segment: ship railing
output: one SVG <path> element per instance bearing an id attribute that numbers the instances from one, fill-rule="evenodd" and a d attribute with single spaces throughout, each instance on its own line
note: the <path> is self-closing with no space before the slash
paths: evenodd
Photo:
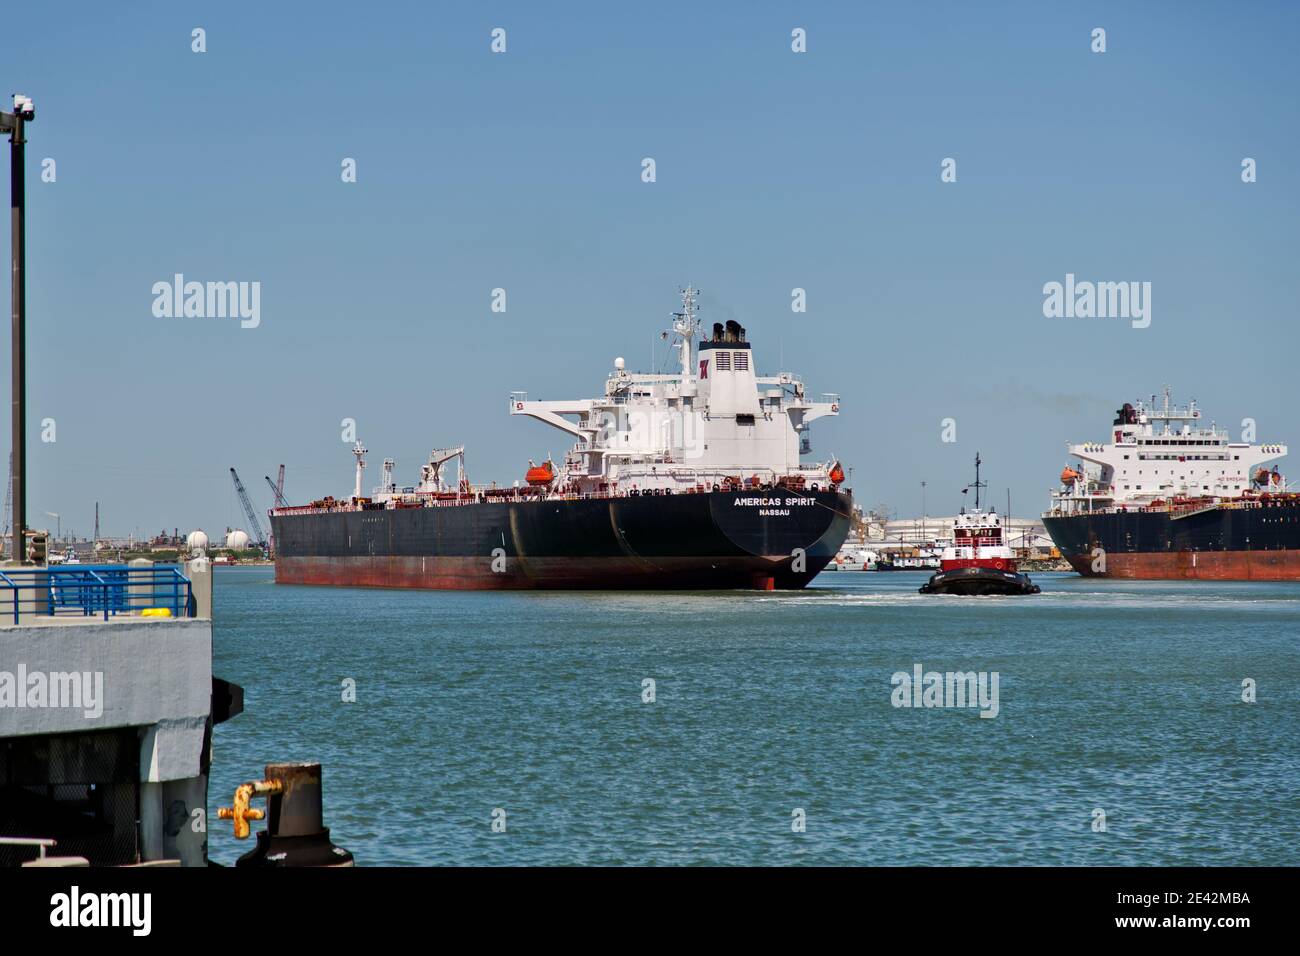
<path id="1" fill-rule="evenodd" d="M 156 616 L 189 617 L 192 611 L 192 584 L 176 566 L 158 565 L 135 567 L 124 565 L 69 565 L 42 567 L 13 567 L 0 570 L 0 622 L 19 624 L 24 618 L 79 617 L 101 617 L 106 621 L 112 616 L 138 615 L 147 610 L 158 612 Z"/>
<path id="2" fill-rule="evenodd" d="M 10 846 L 28 848 L 37 847 L 38 855 L 37 859 L 43 860 L 47 858 L 47 850 L 57 845 L 57 841 L 52 838 L 8 837 L 0 836 L 0 846 Z"/>
<path id="3" fill-rule="evenodd" d="M 600 500 L 632 497 L 644 494 L 662 494 L 675 495 L 696 493 L 696 486 L 678 488 L 621 489 L 616 491 L 573 493 L 569 492 L 540 493 L 524 487 L 500 489 L 480 489 L 471 494 L 450 495 L 444 499 L 422 494 L 412 496 L 425 498 L 420 505 L 412 505 L 408 507 L 456 507 L 483 502 L 487 503 L 532 500 Z M 358 513 L 362 510 L 347 503 L 329 507 L 295 506 L 272 509 L 273 516 L 307 515 L 339 513 Z M 696 485 L 703 485 L 708 491 L 715 483 L 726 490 L 744 491 L 755 488 L 745 481 L 738 485 L 729 486 L 716 479 L 716 475 L 711 474 L 706 476 L 697 476 Z M 815 466 L 800 466 L 797 472 L 824 475 L 825 469 Z M 769 479 L 767 487 L 775 486 L 779 479 Z M 830 490 L 831 486 L 828 477 L 825 490 Z M 677 472 L 670 472 L 671 476 L 680 477 Z"/>
<path id="4" fill-rule="evenodd" d="M 1151 513 L 1168 514 L 1176 518 L 1213 510 L 1250 510 L 1270 507 L 1270 501 L 1256 498 L 1246 498 L 1228 499 L 1208 497 L 1177 504 L 1166 501 L 1159 504 L 1120 503 L 1094 509 L 1076 506 L 1072 498 L 1070 507 L 1055 506 L 1044 514 L 1049 517 L 1081 515 L 1104 513 Z"/>

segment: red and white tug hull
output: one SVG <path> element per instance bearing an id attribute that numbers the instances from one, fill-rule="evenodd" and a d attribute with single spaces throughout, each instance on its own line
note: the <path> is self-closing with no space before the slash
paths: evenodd
<path id="1" fill-rule="evenodd" d="M 952 557 L 948 554 L 956 548 L 945 549 L 940 571 L 918 590 L 924 594 L 940 593 L 964 595 L 1011 595 L 1040 593 L 1040 588 L 1026 575 L 1018 571 L 1016 562 L 1009 549 L 1002 547 L 978 547 L 973 549 L 977 557 Z"/>

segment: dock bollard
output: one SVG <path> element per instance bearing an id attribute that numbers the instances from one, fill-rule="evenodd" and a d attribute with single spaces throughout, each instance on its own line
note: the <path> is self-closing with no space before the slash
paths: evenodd
<path id="1" fill-rule="evenodd" d="M 236 838 L 246 839 L 250 831 L 247 820 L 267 818 L 267 829 L 257 832 L 257 846 L 236 861 L 236 867 L 329 867 L 354 865 L 353 854 L 331 843 L 328 828 L 323 826 L 322 773 L 320 763 L 275 763 L 266 765 L 265 779 L 241 785 L 236 791 L 233 807 L 218 809 L 219 819 L 233 819 Z M 249 807 L 250 799 L 265 795 L 268 805 L 267 812 Z"/>

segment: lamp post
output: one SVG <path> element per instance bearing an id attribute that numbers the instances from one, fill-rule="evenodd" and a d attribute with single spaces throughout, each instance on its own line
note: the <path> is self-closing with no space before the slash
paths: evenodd
<path id="1" fill-rule="evenodd" d="M 928 541 L 928 537 L 926 501 L 926 489 L 927 481 L 920 481 L 922 493 L 923 514 L 922 517 L 922 534 L 923 540 Z"/>
<path id="2" fill-rule="evenodd" d="M 25 123 L 34 119 L 34 107 L 30 98 L 16 94 L 13 98 L 13 113 L 0 111 L 0 132 L 9 134 L 11 145 L 11 199 L 12 387 L 11 392 L 12 448 L 11 485 L 13 501 L 12 558 L 15 564 L 26 563 L 25 533 L 26 525 L 25 455 L 26 449 L 25 410 L 25 206 L 24 165 Z"/>

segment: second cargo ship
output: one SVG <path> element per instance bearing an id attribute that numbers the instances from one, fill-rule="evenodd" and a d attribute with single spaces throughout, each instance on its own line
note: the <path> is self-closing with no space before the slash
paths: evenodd
<path id="1" fill-rule="evenodd" d="M 711 335 L 701 337 L 693 289 L 687 288 L 671 329 L 680 368 L 665 374 L 632 373 L 616 358 L 602 398 L 535 402 L 521 392 L 511 395 L 510 414 L 535 417 L 577 439 L 559 467 L 549 461 L 528 468 L 524 482 L 505 488 L 472 485 L 465 474 L 463 446 L 435 450 L 422 468 L 419 484 L 401 487 L 393 480 L 393 459 L 385 459 L 382 483 L 369 497 L 361 489 L 366 450 L 357 442 L 354 493 L 349 499 L 328 498 L 271 511 L 278 583 L 454 589 L 597 588 L 639 589 L 802 588 L 834 557 L 851 528 L 852 501 L 839 460 L 803 464 L 813 420 L 839 414 L 838 396 L 809 401 L 802 380 L 788 373 L 759 377 L 745 331 L 737 322 L 714 323 Z"/>
<path id="2" fill-rule="evenodd" d="M 1288 454 L 1286 445 L 1233 441 L 1224 429 L 1205 423 L 1194 401 L 1182 408 L 1173 404 L 1166 387 L 1162 403 L 1125 403 L 1116 413 L 1109 441 L 1074 444 L 1069 449 L 1084 464 L 1065 468 L 1050 511 L 1042 516 L 1046 531 L 1075 570 L 1086 576 L 1150 579 L 1300 580 L 1300 495 L 1290 491 L 1276 464 L 1270 471 L 1265 464 Z"/>

